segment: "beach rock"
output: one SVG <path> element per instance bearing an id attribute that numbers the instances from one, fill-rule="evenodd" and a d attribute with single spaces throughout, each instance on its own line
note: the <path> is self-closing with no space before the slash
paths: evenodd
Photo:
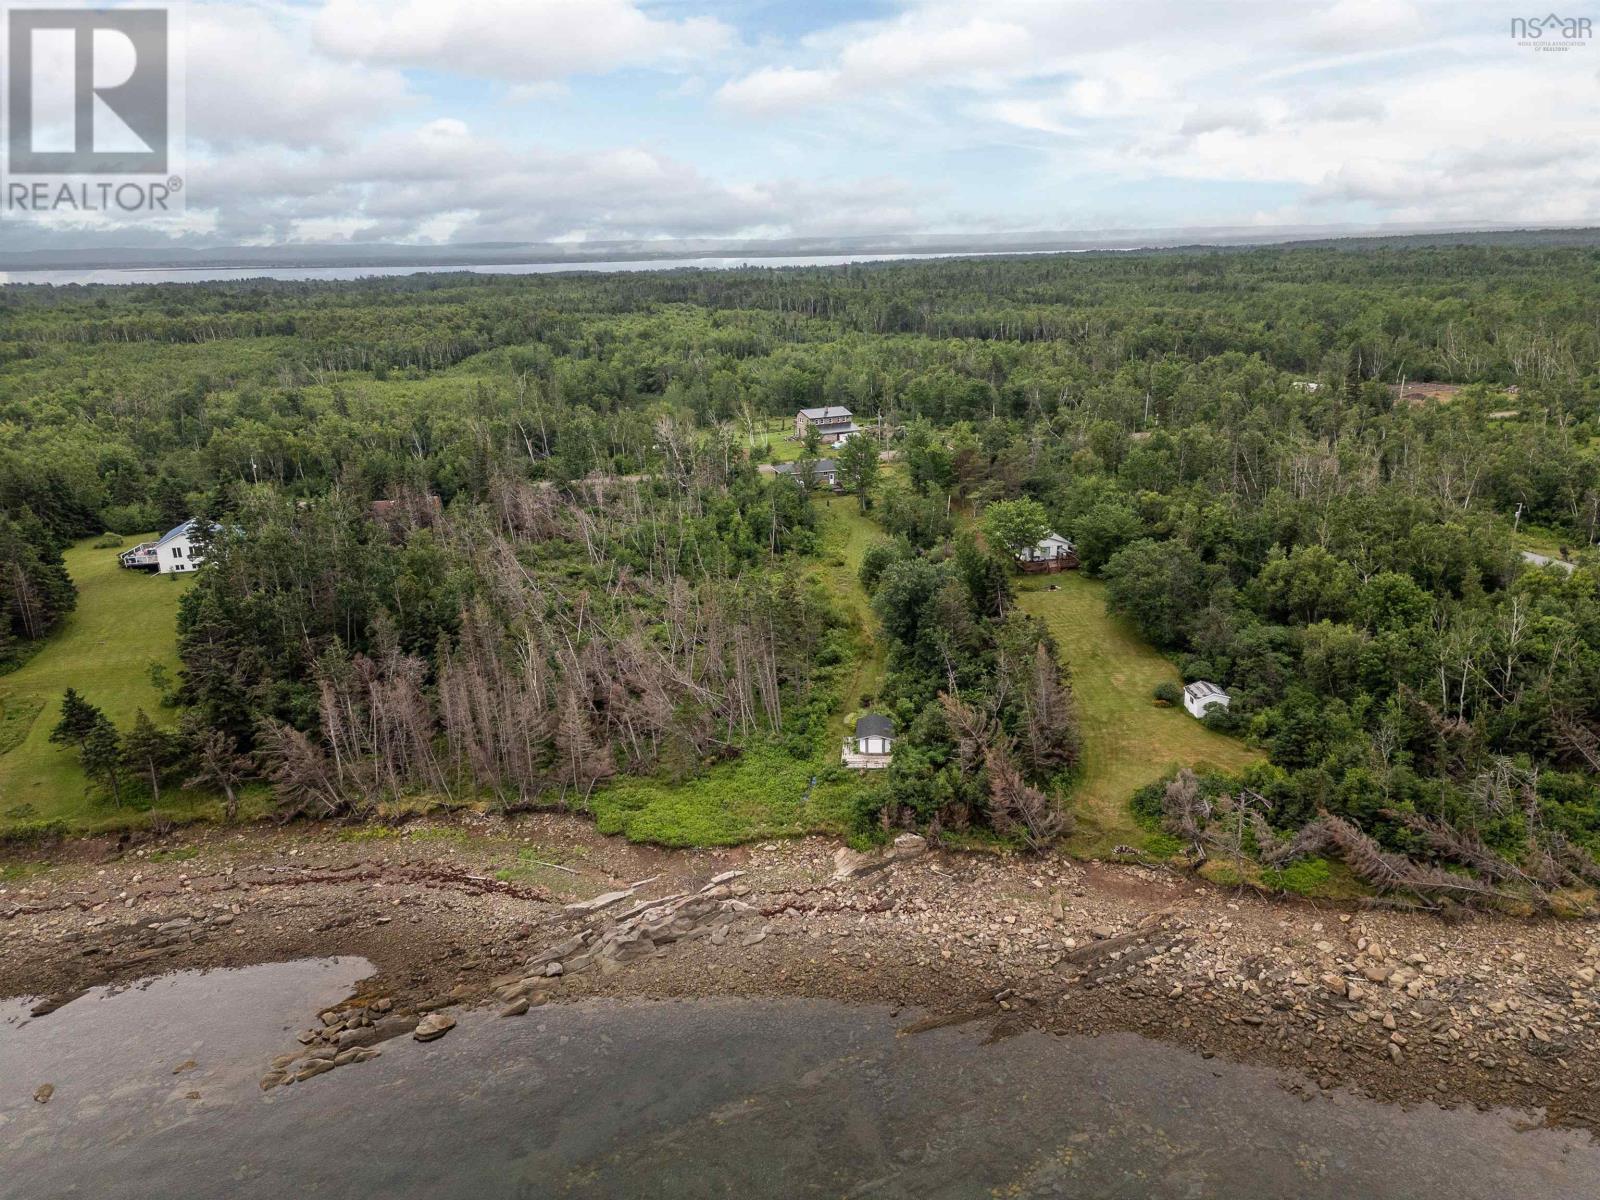
<path id="1" fill-rule="evenodd" d="M 927 838 L 915 833 L 907 832 L 899 835 L 895 838 L 893 844 L 895 856 L 899 858 L 910 858 L 924 853 L 928 850 Z"/>
<path id="2" fill-rule="evenodd" d="M 416 1018 L 398 1014 L 392 1014 L 381 1018 L 374 1027 L 377 1033 L 376 1041 L 386 1040 L 412 1032 L 418 1023 Z"/>
<path id="3" fill-rule="evenodd" d="M 841 847 L 834 852 L 833 861 L 834 866 L 833 877 L 837 882 L 862 876 L 881 869 L 889 865 L 889 859 L 856 851 L 848 847 Z"/>
<path id="4" fill-rule="evenodd" d="M 366 1026 L 343 1030 L 337 1035 L 336 1043 L 340 1050 L 357 1048 L 374 1044 L 383 1039 L 378 1026 Z"/>
<path id="5" fill-rule="evenodd" d="M 551 961 L 546 965 L 544 973 L 546 977 L 558 977 L 564 974 L 564 967 L 562 962 L 558 961 Z"/>
<path id="6" fill-rule="evenodd" d="M 288 1078 L 287 1074 L 281 1071 L 273 1071 L 263 1076 L 259 1082 L 259 1086 L 262 1091 L 267 1091 L 285 1083 Z"/>
<path id="7" fill-rule="evenodd" d="M 420 1042 L 429 1042 L 442 1037 L 456 1025 L 456 1020 L 442 1013 L 435 1012 L 424 1016 L 413 1032 L 413 1037 Z"/>
<path id="8" fill-rule="evenodd" d="M 53 1084 L 46 1083 L 39 1086 L 35 1091 L 32 1098 L 39 1104 L 47 1104 L 53 1095 L 55 1089 Z"/>
<path id="9" fill-rule="evenodd" d="M 587 900 L 565 905 L 565 911 L 570 914 L 583 915 L 599 911 L 631 897 L 634 893 L 634 889 L 607 892 Z"/>
<path id="10" fill-rule="evenodd" d="M 525 1014 L 530 1009 L 530 1002 L 525 996 L 516 1000 L 501 1010 L 499 1016 L 504 1017 L 513 1017 Z"/>
<path id="11" fill-rule="evenodd" d="M 335 1062 L 331 1059 L 317 1059 L 310 1062 L 296 1073 L 294 1079 L 301 1082 L 335 1069 Z"/>
<path id="12" fill-rule="evenodd" d="M 586 931 L 573 935 L 561 942 L 548 948 L 530 960 L 528 964 L 531 967 L 539 966 L 551 961 L 562 960 L 576 953 L 586 945 L 591 935 Z"/>

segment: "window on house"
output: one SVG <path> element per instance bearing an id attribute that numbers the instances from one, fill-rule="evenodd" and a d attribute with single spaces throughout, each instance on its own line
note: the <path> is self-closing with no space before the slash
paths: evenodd
<path id="1" fill-rule="evenodd" d="M 183 546 L 174 546 L 172 551 L 174 559 L 180 559 L 184 557 Z"/>

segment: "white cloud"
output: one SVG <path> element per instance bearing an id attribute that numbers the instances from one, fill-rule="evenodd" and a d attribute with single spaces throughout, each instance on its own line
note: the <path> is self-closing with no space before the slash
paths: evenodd
<path id="1" fill-rule="evenodd" d="M 1593 53 L 1534 54 L 1515 47 L 1503 18 L 1468 0 L 1317 0 L 1291 5 L 1245 0 L 985 0 L 902 0 L 886 17 L 832 25 L 790 41 L 759 28 L 767 9 L 716 4 L 743 33 L 686 0 L 195 0 L 190 11 L 189 202 L 224 240 L 390 238 L 420 242 L 782 235 L 943 229 L 1058 228 L 1104 220 L 1121 226 L 1398 221 L 1467 223 L 1600 220 L 1600 92 Z"/>
<path id="2" fill-rule="evenodd" d="M 787 67 L 761 68 L 743 78 L 724 85 L 717 94 L 720 101 L 748 112 L 765 115 L 785 113 L 830 100 L 839 84 L 839 72 L 832 70 L 810 70 Z"/>
<path id="3" fill-rule="evenodd" d="M 313 22 L 318 44 L 328 52 L 360 62 L 410 66 L 521 83 L 535 83 L 638 66 L 680 66 L 720 52 L 733 43 L 733 31 L 721 21 L 701 16 L 674 20 L 653 17 L 631 0 L 418 0 L 328 0 Z"/>
<path id="4" fill-rule="evenodd" d="M 887 177 L 821 184 L 783 177 L 731 184 L 712 179 L 693 166 L 638 146 L 569 153 L 521 148 L 478 134 L 460 120 L 438 119 L 414 128 L 389 131 L 348 152 L 279 150 L 228 155 L 204 164 L 208 195 L 214 197 L 225 236 L 239 238 L 264 227 L 293 240 L 528 241 L 680 237 L 779 235 L 913 230 L 927 223 L 917 199 L 927 191 Z"/>
<path id="5" fill-rule="evenodd" d="M 188 134 L 193 138 L 219 147 L 260 142 L 305 146 L 347 142 L 372 125 L 411 111 L 416 101 L 400 71 L 332 60 L 312 47 L 304 22 L 243 4 L 194 4 L 189 11 L 187 38 Z"/>
<path id="6" fill-rule="evenodd" d="M 928 20 L 909 15 L 847 41 L 839 50 L 833 63 L 822 67 L 764 66 L 724 85 L 716 95 L 724 106 L 758 115 L 780 113 L 802 105 L 871 94 L 898 87 L 929 87 L 947 85 L 998 87 L 1034 59 L 1028 30 L 1018 23 L 966 17 L 958 21 Z"/>

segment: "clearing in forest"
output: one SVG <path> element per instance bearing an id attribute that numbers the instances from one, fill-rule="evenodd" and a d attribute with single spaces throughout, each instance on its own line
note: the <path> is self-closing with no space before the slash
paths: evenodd
<path id="1" fill-rule="evenodd" d="M 881 527 L 861 512 L 855 496 L 834 495 L 817 501 L 823 517 L 823 576 L 838 603 L 857 624 L 864 652 L 856 660 L 854 672 L 841 690 L 842 715 L 853 717 L 863 695 L 871 694 L 876 700 L 884 682 L 886 663 L 885 645 L 876 636 L 876 619 L 870 599 L 860 581 L 860 570 L 865 552 L 871 545 L 887 536 Z"/>
<path id="2" fill-rule="evenodd" d="M 1146 835 L 1133 821 L 1130 804 L 1133 792 L 1179 766 L 1211 766 L 1233 772 L 1262 759 L 1258 753 L 1235 739 L 1206 728 L 1180 707 L 1162 707 L 1153 697 L 1153 689 L 1163 681 L 1182 683 L 1178 671 L 1126 623 L 1105 611 L 1105 585 L 1075 572 L 1021 583 L 1018 597 L 1024 608 L 1046 622 L 1071 673 L 1083 740 L 1083 771 L 1072 801 L 1079 826 L 1069 845 L 1079 856 L 1108 856 L 1116 844 L 1144 845 Z"/>
<path id="3" fill-rule="evenodd" d="M 159 663 L 176 681 L 176 615 L 180 597 L 192 583 L 192 576 L 156 576 L 120 568 L 117 549 L 94 549 L 87 540 L 68 548 L 63 557 L 78 592 L 78 607 L 28 661 L 11 674 L 0 675 L 0 833 L 40 821 L 63 820 L 78 831 L 109 823 L 126 823 L 129 812 L 90 792 L 74 752 L 51 743 L 48 735 L 58 721 L 61 696 L 67 687 L 74 687 L 125 732 L 141 707 L 157 723 L 172 724 L 171 713 L 160 706 L 161 695 L 149 676 L 152 663 Z M 185 804 L 176 789 L 162 789 L 162 809 L 170 811 Z"/>

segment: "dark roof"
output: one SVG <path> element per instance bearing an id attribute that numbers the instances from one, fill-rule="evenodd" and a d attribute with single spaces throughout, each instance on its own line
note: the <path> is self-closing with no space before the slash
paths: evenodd
<path id="1" fill-rule="evenodd" d="M 819 408 L 807 408 L 799 410 L 801 415 L 812 421 L 823 421 L 846 420 L 851 418 L 853 414 L 850 409 L 840 406 L 828 406 Z"/>
<path id="2" fill-rule="evenodd" d="M 814 474 L 820 475 L 837 474 L 837 468 L 836 461 L 829 459 L 818 459 L 813 462 Z M 798 462 L 776 464 L 774 469 L 775 473 L 787 475 L 795 474 L 799 466 Z"/>
<path id="3" fill-rule="evenodd" d="M 864 737 L 893 737 L 894 729 L 892 720 L 886 716 L 879 714 L 866 714 L 857 719 L 855 726 L 855 736 L 859 738 Z"/>

